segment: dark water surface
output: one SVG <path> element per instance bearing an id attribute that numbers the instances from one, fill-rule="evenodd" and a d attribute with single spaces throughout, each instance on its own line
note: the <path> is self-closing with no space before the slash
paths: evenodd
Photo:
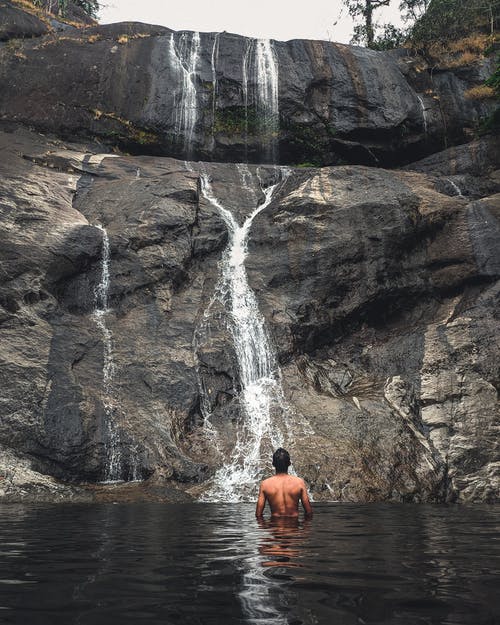
<path id="1" fill-rule="evenodd" d="M 377 623 L 405 625 L 420 624 L 479 625 L 500 623 L 500 507 L 448 507 L 444 506 L 316 504 L 313 521 L 279 525 L 256 523 L 253 505 L 173 505 L 151 504 L 121 505 L 105 504 L 45 506 L 5 505 L 0 508 L 0 623 L 35 625 L 195 624 L 199 625 L 231 623 L 356 625 Z"/>

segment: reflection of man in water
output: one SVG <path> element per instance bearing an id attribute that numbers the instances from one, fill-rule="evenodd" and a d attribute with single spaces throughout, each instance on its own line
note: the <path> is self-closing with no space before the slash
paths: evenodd
<path id="1" fill-rule="evenodd" d="M 298 507 L 299 501 L 301 501 L 307 518 L 312 516 L 312 509 L 305 484 L 303 480 L 294 476 L 288 475 L 288 468 L 290 465 L 290 457 L 288 452 L 282 448 L 278 448 L 273 455 L 273 465 L 276 470 L 276 475 L 263 481 L 260 486 L 259 494 L 256 509 L 256 515 L 258 518 L 262 517 L 266 501 L 268 502 L 271 509 L 272 518 L 283 517 L 298 517 L 299 512 Z"/>

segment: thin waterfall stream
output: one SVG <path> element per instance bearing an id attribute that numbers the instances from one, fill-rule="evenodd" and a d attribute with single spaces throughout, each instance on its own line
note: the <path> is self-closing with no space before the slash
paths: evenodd
<path id="1" fill-rule="evenodd" d="M 216 473 L 206 497 L 226 502 L 243 501 L 250 497 L 256 486 L 263 464 L 262 457 L 263 447 L 269 455 L 271 449 L 283 445 L 285 436 L 273 414 L 280 414 L 286 419 L 286 408 L 284 400 L 278 363 L 272 347 L 263 316 L 259 310 L 255 295 L 249 284 L 245 264 L 248 251 L 248 235 L 254 219 L 271 204 L 280 182 L 263 189 L 264 201 L 255 208 L 240 226 L 231 212 L 215 197 L 208 175 L 203 173 L 201 177 L 201 188 L 203 196 L 219 213 L 227 226 L 229 240 L 220 262 L 221 277 L 218 289 L 219 297 L 228 312 L 229 326 L 238 363 L 240 387 L 239 401 L 242 418 L 234 448 L 228 460 Z M 248 185 L 248 167 L 243 174 L 243 184 Z M 205 415 L 206 425 L 210 428 L 210 415 Z M 285 169 L 284 178 L 289 174 Z"/>
<path id="2" fill-rule="evenodd" d="M 196 81 L 196 71 L 201 47 L 200 32 L 182 32 L 177 43 L 172 32 L 169 42 L 169 53 L 171 66 L 176 69 L 180 77 L 181 88 L 179 101 L 175 102 L 175 131 L 177 136 L 183 137 L 184 147 L 189 154 L 191 149 L 194 131 L 198 116 Z"/>
<path id="3" fill-rule="evenodd" d="M 424 131 L 427 136 L 428 130 L 427 110 L 426 108 L 423 99 L 420 95 L 416 95 L 419 102 L 422 114 L 422 119 Z"/>
<path id="4" fill-rule="evenodd" d="M 277 55 L 271 40 L 267 39 L 248 39 L 242 62 L 242 76 L 243 102 L 245 113 L 245 140 L 247 144 L 250 130 L 249 115 L 250 105 L 254 106 L 253 116 L 261 145 L 262 152 L 267 162 L 276 163 L 278 159 L 279 107 L 279 67 Z M 250 91 L 249 86 L 250 78 L 255 87 Z"/>
<path id="5" fill-rule="evenodd" d="M 113 355 L 113 340 L 112 333 L 107 324 L 106 318 L 110 311 L 109 304 L 110 274 L 110 243 L 107 231 L 102 225 L 95 225 L 102 233 L 102 247 L 100 280 L 95 289 L 95 306 L 92 317 L 102 336 L 103 350 L 103 394 L 102 398 L 105 418 L 106 445 L 106 463 L 104 481 L 109 482 L 120 480 L 121 474 L 120 437 L 114 420 L 113 391 L 114 364 Z"/>

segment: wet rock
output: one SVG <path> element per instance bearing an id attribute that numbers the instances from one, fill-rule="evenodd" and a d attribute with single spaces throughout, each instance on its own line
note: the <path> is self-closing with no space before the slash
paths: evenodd
<path id="1" fill-rule="evenodd" d="M 265 76 L 276 96 L 272 116 L 264 123 L 270 103 L 260 101 L 257 71 L 262 45 L 258 41 L 229 33 L 200 33 L 199 40 L 190 32 L 174 33 L 167 28 L 132 22 L 92 27 L 22 42 L 14 49 L 2 48 L 0 82 L 9 86 L 0 91 L 0 118 L 67 137 L 98 138 L 107 144 L 140 154 L 157 154 L 210 161 L 251 162 L 273 162 L 320 165 L 342 163 L 377 165 L 401 164 L 441 149 L 447 144 L 463 142 L 493 108 L 494 102 L 469 100 L 464 95 L 468 88 L 481 84 L 493 69 L 491 58 L 467 68 L 450 69 L 435 75 L 429 72 L 425 83 L 418 82 L 402 60 L 393 54 L 327 42 L 299 40 L 272 43 L 267 49 Z M 11 7 L 3 2 L 0 13 L 8 24 Z M 195 65 L 192 72 L 187 69 L 191 58 Z"/>
<path id="2" fill-rule="evenodd" d="M 110 413 L 116 426 L 121 478 L 146 480 L 143 487 L 123 486 L 123 497 L 165 500 L 199 495 L 234 443 L 240 421 L 238 370 L 221 293 L 216 297 L 220 257 L 227 240 L 226 227 L 212 206 L 200 196 L 198 175 L 185 163 L 168 158 L 120 156 L 116 158 L 21 130 L 0 134 L 2 211 L 0 298 L 2 414 L 0 440 L 7 454 L 6 469 L 22 457 L 30 464 L 25 483 L 39 484 L 37 480 L 64 480 L 60 498 L 76 497 L 76 483 L 101 481 L 107 473 Z M 494 501 L 498 496 L 498 460 L 496 448 L 498 368 L 494 337 L 498 330 L 498 199 L 490 175 L 491 195 L 476 200 L 447 193 L 437 184 L 443 172 L 390 171 L 358 166 L 294 169 L 269 206 L 252 223 L 246 267 L 280 359 L 285 399 L 289 410 L 287 437 L 296 470 L 308 480 L 315 498 L 349 501 Z M 256 173 L 269 183 L 283 174 L 271 168 L 200 164 L 211 178 L 214 192 L 240 222 L 263 200 Z M 109 391 L 104 388 L 105 338 L 95 319 L 96 289 L 102 274 L 102 230 L 105 226 L 110 242 L 109 310 L 104 318 L 111 337 L 113 373 Z M 207 413 L 219 433 L 218 448 L 203 422 Z M 96 497 L 121 497 L 105 485 Z"/>

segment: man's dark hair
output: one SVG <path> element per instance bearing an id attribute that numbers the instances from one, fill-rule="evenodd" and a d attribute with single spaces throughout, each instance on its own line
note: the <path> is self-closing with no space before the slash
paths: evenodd
<path id="1" fill-rule="evenodd" d="M 283 448 L 278 448 L 273 455 L 273 459 L 272 463 L 276 470 L 278 472 L 282 473 L 287 472 L 288 468 L 291 464 L 290 457 L 289 453 Z"/>

